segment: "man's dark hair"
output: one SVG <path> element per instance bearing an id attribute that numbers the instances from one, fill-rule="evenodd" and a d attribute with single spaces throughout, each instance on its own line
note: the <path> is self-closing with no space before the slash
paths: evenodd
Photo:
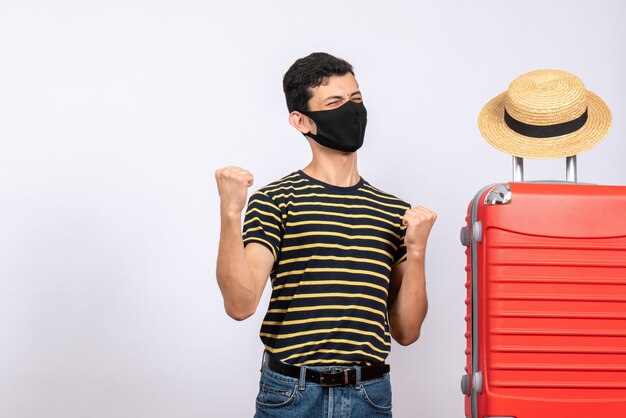
<path id="1" fill-rule="evenodd" d="M 289 112 L 296 111 L 309 111 L 308 103 L 312 95 L 311 89 L 323 84 L 328 77 L 333 76 L 340 76 L 350 73 L 354 74 L 352 65 L 344 60 L 322 52 L 315 52 L 303 58 L 296 60 L 283 77 L 283 87 Z"/>

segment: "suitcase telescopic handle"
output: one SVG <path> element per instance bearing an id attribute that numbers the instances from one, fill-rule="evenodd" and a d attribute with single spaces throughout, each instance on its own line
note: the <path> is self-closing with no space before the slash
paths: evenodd
<path id="1" fill-rule="evenodd" d="M 566 157 L 566 181 L 571 182 L 577 182 L 577 155 Z M 519 157 L 513 156 L 513 182 L 524 181 L 524 177 L 523 158 Z"/>

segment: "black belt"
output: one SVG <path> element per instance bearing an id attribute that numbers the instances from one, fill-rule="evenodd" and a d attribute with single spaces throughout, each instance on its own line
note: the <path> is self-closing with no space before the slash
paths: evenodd
<path id="1" fill-rule="evenodd" d="M 306 382 L 321 384 L 322 387 L 330 387 L 347 385 L 356 383 L 356 372 L 355 368 L 340 368 L 322 371 L 308 368 L 307 367 L 305 377 Z M 264 358 L 264 365 L 271 370 L 286 376 L 296 378 L 300 378 L 300 373 L 301 367 L 287 364 L 276 359 L 265 353 Z M 390 365 L 382 363 L 369 366 L 365 366 L 361 367 L 361 381 L 365 381 L 379 378 L 390 371 Z"/>

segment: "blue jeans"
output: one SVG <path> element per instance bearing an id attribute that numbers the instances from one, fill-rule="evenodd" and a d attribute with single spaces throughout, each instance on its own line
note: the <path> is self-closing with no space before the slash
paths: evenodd
<path id="1" fill-rule="evenodd" d="M 297 379 L 277 373 L 263 366 L 261 372 L 259 391 L 256 401 L 256 411 L 254 418 L 383 418 L 392 417 L 391 407 L 391 387 L 389 373 L 380 378 L 364 381 L 359 381 L 360 373 L 357 373 L 357 382 L 353 385 L 333 387 L 323 387 L 319 384 L 305 382 L 303 378 Z M 331 369 L 329 367 L 311 367 L 317 370 Z"/>

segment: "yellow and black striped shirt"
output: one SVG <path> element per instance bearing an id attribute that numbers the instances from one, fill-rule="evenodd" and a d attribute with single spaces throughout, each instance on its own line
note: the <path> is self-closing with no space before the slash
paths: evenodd
<path id="1" fill-rule="evenodd" d="M 267 350 L 283 362 L 299 365 L 328 365 L 370 364 L 384 361 L 390 350 L 391 345 L 387 312 L 387 299 L 391 268 L 406 259 L 402 218 L 409 205 L 401 200 L 374 187 L 362 179 L 353 187 L 339 187 L 330 185 L 309 177 L 300 170 L 257 191 L 250 197 L 244 223 L 243 243 L 257 242 L 267 246 L 276 259 L 271 273 L 272 291 L 269 307 L 261 328 L 260 336 Z"/>

